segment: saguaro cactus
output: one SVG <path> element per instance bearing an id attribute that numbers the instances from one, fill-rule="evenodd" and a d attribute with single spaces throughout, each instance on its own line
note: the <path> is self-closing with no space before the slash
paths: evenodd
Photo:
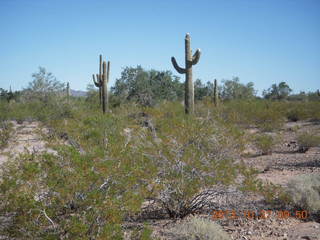
<path id="1" fill-rule="evenodd" d="M 109 81 L 110 67 L 110 62 L 109 60 L 107 64 L 104 60 L 102 63 L 102 55 L 100 55 L 99 58 L 99 74 L 96 74 L 96 79 L 94 74 L 92 75 L 93 79 L 94 85 L 99 88 L 99 102 L 102 107 L 103 112 L 104 114 L 107 110 L 108 112 L 108 94 L 107 85 Z"/>
<path id="2" fill-rule="evenodd" d="M 217 80 L 215 79 L 214 79 L 213 94 L 213 101 L 215 106 L 219 105 L 218 104 L 218 91 L 217 87 L 218 88 L 217 84 Z"/>
<path id="3" fill-rule="evenodd" d="M 193 114 L 194 112 L 194 89 L 192 77 L 192 65 L 196 65 L 198 63 L 201 54 L 200 49 L 197 49 L 194 55 L 192 57 L 192 51 L 190 45 L 190 36 L 187 32 L 185 39 L 185 68 L 181 68 L 177 63 L 175 58 L 173 56 L 171 59 L 173 65 L 177 72 L 181 74 L 185 74 L 186 75 L 185 84 L 185 112 L 188 114 Z"/>
<path id="4" fill-rule="evenodd" d="M 102 77 L 102 56 L 100 53 L 99 58 L 99 74 L 96 74 L 96 79 L 97 77 L 96 81 L 93 73 L 93 81 L 95 86 L 99 88 L 99 104 L 101 107 L 102 101 L 102 80 L 103 82 Z"/>
<path id="5" fill-rule="evenodd" d="M 71 94 L 70 87 L 69 81 L 68 83 L 67 81 L 66 92 L 68 98 L 69 98 Z"/>
<path id="6" fill-rule="evenodd" d="M 102 106 L 103 112 L 104 114 L 107 110 L 108 112 L 108 94 L 107 85 L 109 81 L 110 67 L 110 61 L 108 61 L 108 65 L 105 60 L 103 63 L 103 67 L 102 80 L 103 78 L 102 85 Z"/>

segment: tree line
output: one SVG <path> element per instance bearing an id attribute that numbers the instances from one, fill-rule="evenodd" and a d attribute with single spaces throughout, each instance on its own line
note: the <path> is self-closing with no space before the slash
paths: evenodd
<path id="1" fill-rule="evenodd" d="M 152 106 L 158 102 L 163 100 L 172 101 L 182 101 L 184 97 L 185 87 L 179 76 L 174 75 L 171 71 L 146 70 L 139 65 L 135 67 L 125 67 L 121 73 L 120 77 L 116 79 L 115 84 L 110 88 L 111 101 L 117 105 L 130 101 L 147 106 Z M 32 74 L 32 80 L 27 87 L 20 91 L 13 91 L 0 88 L 0 99 L 5 101 L 16 100 L 22 97 L 27 100 L 36 99 L 44 101 L 48 101 L 49 96 L 58 95 L 62 92 L 66 91 L 66 85 L 57 80 L 52 73 L 48 72 L 44 67 L 39 67 L 39 71 Z M 231 79 L 225 79 L 218 83 L 218 96 L 221 101 L 226 101 L 240 99 L 258 99 L 262 97 L 257 96 L 257 90 L 254 89 L 254 83 L 250 82 L 246 84 L 240 82 L 239 76 Z M 320 100 L 319 91 L 309 92 L 301 92 L 297 94 L 292 94 L 292 90 L 286 82 L 282 82 L 278 84 L 273 84 L 267 89 L 263 91 L 262 95 L 263 99 L 278 100 L 317 101 Z M 194 99 L 198 101 L 213 97 L 213 80 L 205 82 L 197 78 L 194 82 Z M 88 89 L 94 94 L 93 86 L 89 84 Z"/>

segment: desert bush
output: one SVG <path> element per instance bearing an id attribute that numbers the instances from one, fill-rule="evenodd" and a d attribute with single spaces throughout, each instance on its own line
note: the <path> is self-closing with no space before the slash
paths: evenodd
<path id="1" fill-rule="evenodd" d="M 311 213 L 316 213 L 320 211 L 320 174 L 309 174 L 307 175 L 300 175 L 295 177 L 288 183 L 288 187 L 287 192 L 291 198 L 292 202 L 295 206 L 308 211 Z"/>
<path id="2" fill-rule="evenodd" d="M 5 230 L 6 236 L 27 239 L 46 239 L 50 238 L 73 239 L 122 239 L 123 233 L 120 225 L 125 215 L 138 211 L 141 203 L 145 196 L 144 191 L 145 185 L 141 182 L 147 182 L 148 174 L 140 169 L 142 165 L 139 158 L 132 153 L 130 155 L 135 158 L 135 165 L 131 164 L 127 151 L 123 151 L 123 155 L 118 153 L 119 149 L 110 149 L 110 151 L 117 151 L 117 159 L 111 154 L 108 160 L 93 160 L 91 155 L 81 156 L 75 149 L 62 147 L 59 151 L 59 156 L 46 154 L 40 155 L 24 155 L 19 162 L 5 168 L 0 185 L 2 196 L 2 202 L 0 206 L 0 215 L 13 214 L 13 224 Z"/>
<path id="3" fill-rule="evenodd" d="M 9 104 L 7 108 L 9 112 L 6 114 L 6 118 L 9 119 L 15 120 L 21 123 L 26 120 L 36 120 L 40 121 L 45 122 L 56 119 L 61 119 L 72 118 L 76 107 L 72 102 L 68 103 L 64 99 L 56 98 L 52 98 L 50 102 L 43 102 L 38 100 L 26 101 L 18 102 Z"/>
<path id="4" fill-rule="evenodd" d="M 284 123 L 285 119 L 292 121 L 305 120 L 320 120 L 320 112 L 319 110 L 320 106 L 320 102 L 287 102 L 281 101 L 259 100 L 249 100 L 245 101 L 241 100 L 235 100 L 233 101 L 225 102 L 220 108 L 220 117 L 226 120 L 227 122 L 232 123 L 245 127 L 251 126 L 252 125 L 257 127 L 264 131 L 272 131 L 281 128 Z"/>
<path id="5" fill-rule="evenodd" d="M 154 238 L 151 238 L 152 230 L 147 224 L 142 225 L 144 226 L 138 226 L 129 233 L 130 235 L 125 238 L 125 239 L 136 240 L 149 240 Z"/>
<path id="6" fill-rule="evenodd" d="M 319 121 L 320 119 L 320 110 L 319 112 L 320 106 L 320 101 L 313 101 L 311 102 L 307 102 L 305 105 L 306 110 L 307 108 L 307 117 L 314 121 Z"/>
<path id="7" fill-rule="evenodd" d="M 300 108 L 296 107 L 295 108 L 288 110 L 287 114 L 286 112 L 286 118 L 287 116 L 288 120 L 295 122 L 299 120 L 305 119 L 307 115 L 306 110 L 304 108 Z"/>
<path id="8" fill-rule="evenodd" d="M 144 146 L 144 154 L 147 154 L 158 170 L 157 178 L 155 179 L 154 188 L 159 190 L 154 193 L 153 199 L 160 204 L 171 217 L 178 217 L 182 218 L 193 212 L 200 211 L 204 202 L 196 202 L 202 197 L 200 189 L 219 184 L 229 185 L 233 183 L 238 174 L 237 165 L 233 160 L 238 149 L 236 140 L 231 129 L 224 126 L 217 121 L 211 116 L 204 118 L 199 118 L 185 115 L 182 108 L 179 112 L 173 111 L 172 104 L 161 105 L 161 110 L 153 108 L 151 109 L 145 109 L 147 115 L 151 119 L 156 130 L 156 137 L 150 130 L 150 135 L 147 142 L 140 141 Z M 216 195 L 216 191 L 208 194 Z"/>
<path id="9" fill-rule="evenodd" d="M 0 101 L 0 121 L 3 121 L 8 119 L 9 111 L 9 105 L 8 103 L 4 101 Z"/>
<path id="10" fill-rule="evenodd" d="M 114 110 L 114 114 L 102 115 L 89 109 L 82 111 L 78 110 L 73 118 L 62 124 L 60 120 L 52 122 L 53 127 L 67 133 L 79 142 L 87 152 L 92 154 L 97 158 L 117 159 L 128 164 L 133 164 L 140 169 L 149 169 L 148 174 L 144 173 L 146 180 L 142 181 L 149 189 L 148 198 L 154 200 L 162 206 L 170 217 L 183 217 L 200 209 L 200 204 L 195 204 L 195 200 L 201 196 L 200 189 L 217 184 L 232 184 L 238 172 L 237 165 L 232 161 L 240 145 L 241 134 L 229 125 L 224 125 L 215 119 L 214 115 L 204 118 L 186 117 L 180 103 L 167 102 L 155 108 L 142 108 L 132 104 L 124 104 Z M 140 164 L 135 162 L 140 159 Z M 138 155 L 138 159 L 133 158 Z"/>
<path id="11" fill-rule="evenodd" d="M 288 102 L 280 103 L 286 108 L 285 110 L 285 114 L 287 118 L 289 121 L 310 120 L 319 120 L 320 118 L 320 112 L 319 110 L 320 106 L 320 102 L 315 101 L 305 102 L 293 101 L 295 102 Z"/>
<path id="12" fill-rule="evenodd" d="M 281 128 L 284 122 L 284 114 L 279 104 L 267 101 L 257 100 L 246 100 L 248 101 L 240 100 L 236 100 L 225 103 L 220 112 L 222 118 L 228 122 L 237 124 L 244 127 L 255 126 L 265 131 L 272 131 Z"/>
<path id="13" fill-rule="evenodd" d="M 260 134 L 255 137 L 255 144 L 262 153 L 264 155 L 271 154 L 272 152 L 272 148 L 275 144 L 275 141 L 272 136 L 265 134 Z"/>
<path id="14" fill-rule="evenodd" d="M 0 119 L 0 149 L 6 147 L 8 143 L 9 138 L 12 131 L 12 124 L 7 121 L 1 121 Z"/>
<path id="15" fill-rule="evenodd" d="M 170 231 L 176 239 L 187 240 L 199 240 L 197 239 L 206 240 L 224 240 L 231 239 L 229 235 L 223 230 L 221 226 L 214 222 L 210 220 L 198 217 L 193 217 L 183 222 L 179 224 L 178 224 L 173 228 Z"/>
<path id="16" fill-rule="evenodd" d="M 297 139 L 298 141 L 299 148 L 298 151 L 301 152 L 305 152 L 311 147 L 315 147 L 320 146 L 320 136 L 315 135 L 307 132 L 304 132 L 299 135 Z"/>

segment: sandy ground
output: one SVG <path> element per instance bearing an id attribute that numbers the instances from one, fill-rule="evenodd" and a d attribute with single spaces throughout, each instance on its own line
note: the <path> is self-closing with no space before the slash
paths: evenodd
<path id="1" fill-rule="evenodd" d="M 13 128 L 12 135 L 9 140 L 8 145 L 4 149 L 0 150 L 0 167 L 5 162 L 9 160 L 13 160 L 21 154 L 29 153 L 33 153 L 35 154 L 41 152 L 46 152 L 56 154 L 55 151 L 46 147 L 46 142 L 41 139 L 41 131 L 44 132 L 47 130 L 38 122 L 28 122 L 26 121 L 19 125 L 16 121 L 11 121 Z"/>

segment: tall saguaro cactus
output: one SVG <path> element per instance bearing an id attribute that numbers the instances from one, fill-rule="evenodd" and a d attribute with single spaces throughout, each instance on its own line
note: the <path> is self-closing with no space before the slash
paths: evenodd
<path id="1" fill-rule="evenodd" d="M 103 112 L 104 114 L 107 110 L 108 112 L 108 92 L 107 85 L 109 81 L 110 67 L 110 62 L 109 60 L 107 64 L 105 60 L 103 63 L 102 84 L 102 106 Z"/>
<path id="2" fill-rule="evenodd" d="M 107 110 L 108 112 L 108 94 L 107 85 L 109 81 L 110 67 L 110 61 L 108 61 L 108 65 L 104 60 L 102 63 L 102 55 L 100 55 L 99 58 L 99 74 L 96 74 L 96 79 L 94 74 L 92 75 L 93 79 L 94 85 L 99 88 L 99 102 L 102 107 L 103 112 L 104 114 Z"/>
<path id="3" fill-rule="evenodd" d="M 69 104 L 70 103 L 70 99 L 71 93 L 70 86 L 69 82 L 67 82 L 65 92 L 66 90 L 66 95 L 67 103 Z"/>
<path id="4" fill-rule="evenodd" d="M 66 91 L 67 97 L 69 98 L 71 94 L 70 86 L 69 82 L 67 82 Z"/>
<path id="5" fill-rule="evenodd" d="M 214 79 L 213 94 L 213 101 L 215 106 L 219 105 L 218 104 L 218 90 L 217 81 L 218 80 Z"/>
<path id="6" fill-rule="evenodd" d="M 192 66 L 197 64 L 200 58 L 201 53 L 199 48 L 192 57 L 192 51 L 190 45 L 190 36 L 187 32 L 185 39 L 185 68 L 181 68 L 177 63 L 175 58 L 173 56 L 171 59 L 173 65 L 177 72 L 181 74 L 185 74 L 186 75 L 185 82 L 185 112 L 188 114 L 193 114 L 194 112 L 194 89 L 192 77 Z"/>

